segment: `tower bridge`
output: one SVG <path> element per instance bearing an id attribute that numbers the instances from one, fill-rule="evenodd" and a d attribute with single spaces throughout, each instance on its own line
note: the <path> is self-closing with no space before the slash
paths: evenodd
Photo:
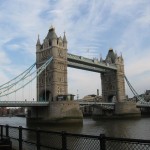
<path id="1" fill-rule="evenodd" d="M 50 28 L 46 37 L 45 38 L 43 43 L 41 43 L 39 37 L 38 38 L 36 46 L 36 65 L 38 69 L 48 58 L 49 57 L 53 57 L 53 60 L 51 64 L 47 67 L 46 72 L 46 76 L 44 72 L 38 77 L 37 78 L 38 82 L 37 83 L 37 96 L 40 100 L 45 99 L 45 93 L 47 93 L 46 95 L 46 99 L 50 101 L 57 101 L 57 96 L 60 95 L 67 95 L 68 93 L 67 71 L 67 67 L 71 67 L 90 71 L 101 73 L 102 87 L 102 96 L 105 102 L 111 102 L 114 97 L 115 97 L 118 102 L 121 102 L 125 100 L 125 94 L 124 71 L 124 61 L 122 56 L 119 56 L 115 53 L 114 53 L 113 49 L 110 49 L 106 57 L 103 61 L 102 57 L 101 60 L 91 59 L 80 56 L 75 55 L 68 53 L 67 46 L 67 40 L 65 34 L 65 32 L 63 38 L 62 37 L 58 37 L 55 32 L 55 31 L 54 27 Z M 46 88 L 45 90 L 44 81 L 45 77 L 47 82 Z"/>
<path id="2" fill-rule="evenodd" d="M 9 93 L 15 92 L 25 86 L 29 83 L 34 79 L 36 79 L 36 84 L 37 102 L 25 102 L 27 101 L 19 102 L 0 102 L 1 107 L 7 106 L 11 107 L 14 106 L 31 107 L 27 109 L 30 112 L 28 116 L 28 121 L 47 122 L 56 121 L 61 121 L 64 119 L 68 119 L 77 122 L 81 122 L 83 116 L 81 111 L 79 105 L 84 105 L 72 100 L 73 95 L 68 95 L 67 67 L 71 67 L 89 71 L 96 72 L 100 73 L 101 77 L 102 92 L 102 96 L 103 102 L 99 103 L 91 104 L 88 105 L 97 105 L 102 106 L 106 109 L 109 105 L 110 108 L 115 110 L 116 115 L 124 114 L 139 113 L 138 109 L 136 107 L 136 103 L 126 101 L 125 87 L 124 76 L 125 78 L 124 67 L 124 61 L 122 55 L 118 56 L 113 50 L 114 49 L 109 49 L 108 53 L 105 59 L 101 59 L 99 60 L 95 59 L 91 59 L 76 55 L 68 53 L 67 44 L 67 40 L 65 32 L 63 38 L 57 36 L 53 27 L 49 29 L 49 31 L 42 44 L 40 41 L 39 36 L 36 45 L 36 73 L 32 80 L 29 81 L 25 84 L 16 90 L 16 89 Z M 11 83 L 6 84 L 6 90 L 0 86 L 0 96 L 8 95 L 11 88 L 17 85 L 20 81 L 24 80 L 28 77 L 28 73 L 25 73 L 18 81 L 13 83 L 9 85 Z M 95 110 L 95 114 L 99 114 L 99 107 Z M 29 70 L 26 72 L 30 72 Z"/>

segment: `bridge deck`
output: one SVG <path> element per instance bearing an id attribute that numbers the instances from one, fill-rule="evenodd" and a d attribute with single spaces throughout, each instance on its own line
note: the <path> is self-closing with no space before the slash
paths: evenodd
<path id="1" fill-rule="evenodd" d="M 0 101 L 0 107 L 47 107 L 49 104 L 49 102 L 45 102 L 29 101 Z M 111 103 L 99 102 L 92 102 L 78 101 L 80 106 L 87 105 L 94 105 L 105 106 L 103 105 L 108 106 L 115 106 L 115 103 Z M 146 107 L 150 107 L 150 103 L 149 105 L 147 104 L 137 104 L 138 109 L 139 108 Z"/>
<path id="2" fill-rule="evenodd" d="M 30 101 L 0 101 L 0 107 L 45 107 L 49 105 L 49 102 L 44 102 Z"/>

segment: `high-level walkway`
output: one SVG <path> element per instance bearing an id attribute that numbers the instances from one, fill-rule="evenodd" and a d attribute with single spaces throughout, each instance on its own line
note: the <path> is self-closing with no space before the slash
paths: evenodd
<path id="1" fill-rule="evenodd" d="M 116 66 L 112 64 L 102 62 L 97 60 L 98 59 L 93 59 L 85 58 L 85 57 L 72 54 L 68 53 L 67 55 L 68 67 L 72 67 L 74 68 L 86 70 L 94 72 L 102 73 L 109 69 L 110 70 L 117 70 Z"/>

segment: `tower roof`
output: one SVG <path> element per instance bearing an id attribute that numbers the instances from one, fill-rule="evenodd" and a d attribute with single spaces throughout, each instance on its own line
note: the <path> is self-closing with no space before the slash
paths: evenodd
<path id="1" fill-rule="evenodd" d="M 111 60 L 112 63 L 115 63 L 116 56 L 112 48 L 110 48 L 106 58 L 106 62 L 107 60 Z"/>
<path id="2" fill-rule="evenodd" d="M 48 33 L 46 37 L 46 39 L 57 39 L 57 36 L 55 32 L 55 28 L 53 27 L 51 27 L 48 32 Z"/>

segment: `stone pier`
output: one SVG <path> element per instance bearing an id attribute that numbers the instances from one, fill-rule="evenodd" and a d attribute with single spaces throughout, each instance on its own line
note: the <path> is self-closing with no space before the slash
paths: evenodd
<path id="1" fill-rule="evenodd" d="M 79 108 L 79 104 L 77 102 L 73 101 L 61 101 L 57 102 L 51 102 L 50 106 L 46 107 L 39 107 L 29 108 L 28 110 L 27 123 L 60 123 L 77 123 L 82 124 L 83 120 L 83 116 L 82 113 Z"/>
<path id="2" fill-rule="evenodd" d="M 119 102 L 115 103 L 115 109 L 113 110 L 109 110 L 101 108 L 100 107 L 94 108 L 93 114 L 93 118 L 95 119 L 108 118 L 128 118 L 137 117 L 141 116 L 141 112 L 139 108 L 136 107 L 136 102 L 124 101 L 126 102 Z"/>

